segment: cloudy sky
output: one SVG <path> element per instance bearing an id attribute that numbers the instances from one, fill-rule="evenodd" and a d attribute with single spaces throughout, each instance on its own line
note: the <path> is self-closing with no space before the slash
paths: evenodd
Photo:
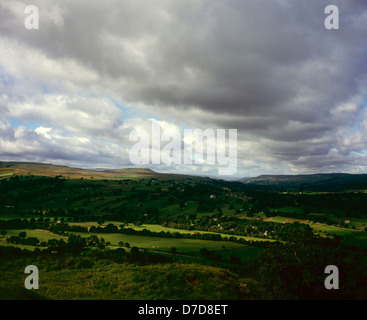
<path id="1" fill-rule="evenodd" d="M 238 129 L 238 168 L 236 176 L 255 176 L 261 174 L 290 174 L 324 172 L 367 172 L 367 2 L 358 0 L 156 0 L 152 1 L 140 0 L 34 0 L 30 3 L 14 0 L 0 0 L 0 160 L 45 162 L 87 168 L 118 168 L 130 166 L 129 151 L 133 143 L 128 140 L 133 129 L 149 130 L 153 120 L 168 132 L 182 132 L 186 128 Z M 162 165 L 149 165 L 154 171 L 216 175 L 218 167 L 210 165 Z M 325 7 L 330 4 L 338 6 L 340 15 L 340 30 L 327 30 L 324 25 Z M 39 30 L 26 30 L 24 23 L 28 15 L 24 10 L 31 3 L 39 8 Z"/>

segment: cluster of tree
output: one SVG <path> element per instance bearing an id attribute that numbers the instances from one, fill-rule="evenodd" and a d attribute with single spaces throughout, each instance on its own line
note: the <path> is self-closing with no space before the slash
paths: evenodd
<path id="1" fill-rule="evenodd" d="M 278 210 L 274 211 L 266 210 L 265 208 L 264 213 L 266 217 L 271 217 L 278 216 L 297 219 L 304 220 L 308 220 L 317 223 L 324 223 L 330 225 L 335 225 L 338 223 L 326 216 L 311 215 L 294 212 L 285 212 Z"/>
<path id="2" fill-rule="evenodd" d="M 0 246 L 0 259 L 15 258 L 31 256 L 39 255 L 42 251 L 38 248 L 36 248 L 33 250 L 22 249 L 22 248 L 11 246 Z"/>
<path id="3" fill-rule="evenodd" d="M 65 180 L 58 177 L 53 178 L 49 177 L 39 177 L 27 176 L 23 177 L 17 176 L 13 176 L 8 179 L 2 179 L 0 185 L 0 203 L 8 204 L 16 211 L 25 207 L 25 204 L 32 204 L 32 206 L 37 207 L 36 203 L 40 201 L 44 194 L 55 193 L 59 193 L 63 187 Z"/>
<path id="4" fill-rule="evenodd" d="M 43 217 L 37 219 L 33 218 L 29 219 L 20 219 L 0 220 L 0 229 L 40 229 L 47 230 L 53 233 L 63 235 L 66 231 L 73 232 L 88 232 L 88 228 L 81 226 L 72 226 L 64 222 L 64 218 L 59 219 L 55 217 L 52 222 L 50 218 L 41 218 Z"/>
<path id="5" fill-rule="evenodd" d="M 218 241 L 226 241 L 233 242 L 255 246 L 264 248 L 270 246 L 274 244 L 274 242 L 264 241 L 248 241 L 243 238 L 238 238 L 234 236 L 224 237 L 220 234 L 206 233 L 194 232 L 196 233 L 185 233 L 173 232 L 167 231 L 155 232 L 145 229 L 141 230 L 137 230 L 132 228 L 127 228 L 122 226 L 119 230 L 116 225 L 110 224 L 105 227 L 91 227 L 88 232 L 95 233 L 115 233 L 117 232 L 123 234 L 130 235 L 134 235 L 156 237 L 175 238 L 196 239 Z"/>
<path id="6" fill-rule="evenodd" d="M 88 228 L 86 227 L 74 225 L 72 226 L 66 223 L 57 223 L 55 224 L 51 224 L 48 228 L 49 231 L 53 233 L 62 235 L 66 232 L 88 232 Z"/>
<path id="7" fill-rule="evenodd" d="M 367 299 L 367 289 L 365 285 L 367 282 L 367 260 L 366 252 L 361 250 L 351 251 L 335 246 L 311 245 L 306 245 L 299 242 L 295 244 L 282 244 L 269 248 L 261 253 L 255 260 L 251 261 L 253 269 L 251 276 L 257 279 L 265 290 L 269 299 L 363 299 Z M 338 266 L 340 286 L 339 290 L 326 290 L 324 283 L 326 278 L 325 269 L 329 265 Z"/>
<path id="8" fill-rule="evenodd" d="M 109 260 L 119 263 L 133 264 L 146 265 L 167 263 L 171 263 L 175 260 L 166 256 L 154 254 L 139 249 L 135 247 L 131 248 L 130 252 L 127 252 L 122 248 L 111 250 L 87 250 L 80 252 L 73 252 L 69 250 L 58 251 L 57 259 L 50 259 L 50 254 L 49 250 L 41 250 L 37 248 L 33 251 L 9 246 L 0 246 L 0 258 L 8 259 L 13 258 L 30 257 L 43 256 L 43 264 L 47 268 L 56 264 L 53 268 L 60 269 L 72 267 L 73 268 L 88 268 L 93 267 L 93 260 L 98 260 L 102 259 Z M 76 264 L 75 266 L 71 259 L 76 256 L 79 257 L 83 257 L 83 260 Z"/>
<path id="9" fill-rule="evenodd" d="M 81 252 L 84 248 L 89 247 L 97 247 L 101 249 L 105 248 L 106 245 L 108 245 L 102 237 L 98 238 L 97 236 L 93 235 L 89 237 L 83 237 L 79 235 L 68 234 L 68 241 L 66 242 L 62 239 L 59 240 L 55 239 L 49 239 L 46 245 L 50 251 L 62 251 Z"/>
<path id="10" fill-rule="evenodd" d="M 22 231 L 23 232 L 20 232 L 18 236 L 8 236 L 6 240 L 7 243 L 18 244 L 35 246 L 39 244 L 40 242 L 40 240 L 38 238 L 34 237 L 26 237 L 26 232 Z"/>
<path id="11" fill-rule="evenodd" d="M 207 215 L 195 220 L 194 224 L 182 224 L 179 217 L 173 216 L 164 217 L 162 225 L 166 227 L 204 231 L 237 235 L 249 236 L 261 238 L 272 239 L 287 241 L 293 241 L 294 239 L 301 238 L 306 239 L 315 237 L 309 225 L 296 222 L 292 223 L 284 223 L 284 224 L 268 221 L 249 219 L 240 219 L 235 217 L 223 216 L 219 214 L 215 214 L 213 215 Z"/>
<path id="12" fill-rule="evenodd" d="M 41 176 L 35 177 L 33 175 L 27 176 L 21 176 L 15 175 L 7 179 L 2 179 L 0 185 L 0 192 L 7 194 L 14 192 L 12 191 L 17 191 L 26 189 L 32 193 L 36 190 L 46 190 L 59 189 L 64 185 L 65 179 L 60 176 L 52 177 Z"/>
<path id="13" fill-rule="evenodd" d="M 16 219 L 4 220 L 0 220 L 0 229 L 46 229 L 50 226 L 51 222 L 50 218 L 42 218 L 42 217 L 37 219 L 33 218 L 29 219 Z"/>
<path id="14" fill-rule="evenodd" d="M 69 232 L 100 233 L 98 234 L 109 233 L 119 233 L 129 235 L 135 235 L 155 237 L 176 238 L 196 239 L 218 241 L 225 241 L 234 242 L 261 247 L 267 247 L 273 244 L 273 242 L 261 241 L 248 241 L 242 238 L 238 238 L 234 236 L 223 236 L 220 234 L 194 232 L 196 233 L 185 233 L 165 231 L 158 232 L 154 232 L 146 229 L 138 230 L 131 228 L 126 228 L 124 224 L 122 224 L 118 227 L 111 223 L 104 227 L 100 226 L 91 226 L 90 228 L 79 226 L 71 226 L 66 223 L 62 223 L 53 225 L 48 229 L 54 233 L 71 237 L 75 236 Z M 65 241 L 61 240 L 52 239 L 47 242 L 40 245 L 47 246 L 54 248 L 57 247 L 63 247 Z M 92 236 L 87 239 L 85 246 L 98 246 L 100 243 L 95 239 L 99 240 L 94 236 Z M 87 241 L 92 240 L 94 241 Z"/>
<path id="15" fill-rule="evenodd" d="M 158 208 L 151 206 L 145 208 L 144 203 L 140 202 L 138 204 L 134 203 L 129 205 L 125 205 L 121 206 L 117 209 L 112 210 L 114 219 L 115 217 L 117 221 L 122 221 L 130 223 L 140 222 L 138 223 L 142 224 L 159 224 L 159 218 L 160 212 Z"/>
<path id="16" fill-rule="evenodd" d="M 119 232 L 119 228 L 113 224 L 111 222 L 109 225 L 108 223 L 105 227 L 97 226 L 91 226 L 88 231 L 91 233 L 117 233 Z"/>
<path id="17" fill-rule="evenodd" d="M 267 208 L 271 208 L 275 209 L 285 207 L 294 207 L 301 208 L 302 212 L 295 213 L 309 220 L 314 219 L 323 219 L 318 217 L 309 216 L 309 213 L 314 212 L 323 212 L 332 213 L 337 217 L 343 216 L 358 217 L 366 216 L 367 196 L 364 192 L 353 192 L 323 193 L 315 193 L 311 194 L 307 193 L 283 193 L 271 191 L 267 192 L 263 191 L 253 191 L 248 194 L 251 194 L 251 199 L 247 202 L 250 206 L 249 211 L 254 213 L 261 212 L 265 212 Z M 287 215 L 290 213 L 278 212 L 278 215 L 283 214 Z M 317 220 L 317 222 L 327 222 L 327 220 Z M 270 210 L 266 211 L 270 214 Z"/>

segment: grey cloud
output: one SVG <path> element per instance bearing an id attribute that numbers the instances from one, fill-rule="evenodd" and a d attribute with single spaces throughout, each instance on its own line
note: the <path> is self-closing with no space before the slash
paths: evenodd
<path id="1" fill-rule="evenodd" d="M 346 132 L 355 125 L 360 115 L 363 98 L 354 111 L 335 113 L 336 108 L 358 96 L 366 97 L 367 65 L 363 62 L 367 56 L 365 19 L 366 2 L 354 0 L 333 0 L 340 10 L 341 30 L 328 32 L 324 27 L 324 9 L 327 3 L 317 0 L 304 1 L 298 0 L 227 0 L 204 0 L 174 1 L 160 0 L 153 3 L 141 0 L 109 1 L 62 1 L 35 0 L 41 11 L 40 31 L 28 32 L 21 23 L 25 12 L 19 12 L 20 5 L 0 6 L 0 37 L 13 39 L 26 46 L 38 49 L 48 57 L 62 64 L 64 59 L 68 59 L 97 75 L 95 84 L 76 79 L 62 79 L 87 92 L 111 94 L 124 104 L 141 107 L 141 113 L 152 112 L 165 119 L 175 118 L 183 125 L 197 124 L 202 127 L 238 128 L 241 139 L 253 141 L 259 152 L 269 155 L 269 161 L 277 160 L 300 166 L 326 170 L 328 165 L 346 164 L 355 165 L 356 159 L 343 154 L 327 156 L 332 148 L 344 149 L 336 134 L 341 128 Z M 108 121 L 102 127 L 116 135 L 123 123 L 111 121 L 118 115 L 110 114 Z M 93 129 L 81 123 L 81 131 L 94 136 Z M 90 113 L 99 113 L 90 106 Z M 348 147 L 347 153 L 353 150 L 353 145 Z"/>
<path id="2" fill-rule="evenodd" d="M 129 165 L 129 161 L 126 152 L 123 148 L 118 148 L 118 152 L 111 151 L 102 141 L 94 140 L 93 142 L 80 140 L 77 136 L 72 137 L 65 135 L 64 137 L 60 132 L 50 129 L 49 134 L 43 134 L 39 131 L 35 130 L 31 130 L 24 127 L 12 128 L 7 120 L 0 118 L 0 161 L 32 161 L 71 164 L 78 164 L 87 167 L 119 167 Z"/>

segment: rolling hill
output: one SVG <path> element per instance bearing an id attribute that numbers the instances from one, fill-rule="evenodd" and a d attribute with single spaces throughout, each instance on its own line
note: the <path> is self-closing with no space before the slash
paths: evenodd
<path id="1" fill-rule="evenodd" d="M 248 185 L 273 187 L 279 189 L 288 189 L 292 188 L 302 190 L 310 189 L 317 190 L 328 190 L 330 191 L 348 189 L 367 189 L 367 174 L 357 174 L 335 173 L 328 174 L 320 174 L 298 175 L 262 175 L 252 178 L 242 178 L 240 181 Z"/>
<path id="2" fill-rule="evenodd" d="M 49 177 L 61 176 L 72 179 L 106 179 L 110 180 L 129 179 L 142 179 L 151 178 L 171 180 L 191 180 L 199 182 L 210 181 L 219 183 L 220 180 L 199 176 L 168 173 L 159 173 L 150 169 L 140 168 L 105 169 L 101 168 L 93 169 L 88 169 L 76 168 L 60 165 L 30 162 L 0 162 L 0 179 L 16 175 L 50 176 Z M 331 174 L 314 174 L 292 175 L 262 175 L 255 177 L 246 177 L 236 181 L 228 182 L 229 187 L 233 182 L 233 186 L 241 182 L 245 186 L 263 189 L 271 189 L 280 191 L 285 190 L 303 190 L 326 191 L 353 190 L 367 189 L 367 174 L 329 173 Z"/>
<path id="3" fill-rule="evenodd" d="M 86 179 L 129 179 L 146 178 L 169 179 L 175 179 L 179 180 L 186 179 L 200 180 L 209 179 L 203 177 L 177 174 L 159 173 L 150 169 L 138 168 L 108 169 L 88 169 L 74 168 L 66 166 L 41 163 L 23 162 L 0 162 L 0 178 L 3 178 L 14 175 L 23 175 L 46 176 L 53 177 L 60 175 L 66 178 L 75 179 L 85 178 Z"/>

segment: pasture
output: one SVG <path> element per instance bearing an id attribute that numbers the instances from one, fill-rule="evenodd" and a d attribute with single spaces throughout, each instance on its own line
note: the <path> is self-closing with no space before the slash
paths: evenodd
<path id="1" fill-rule="evenodd" d="M 135 247 L 153 250 L 169 252 L 174 247 L 176 248 L 178 253 L 193 255 L 199 255 L 202 248 L 206 248 L 211 251 L 221 254 L 223 252 L 228 250 L 249 247 L 242 244 L 224 241 L 203 240 L 197 239 L 168 238 L 160 237 L 155 237 L 135 235 L 129 235 L 114 233 L 110 234 L 97 234 L 98 236 L 103 238 L 105 242 L 109 242 L 113 245 L 117 246 L 120 242 L 129 243 L 131 247 Z M 87 237 L 91 235 L 90 233 L 71 232 L 72 234 L 79 235 L 83 237 Z M 249 253 L 251 250 L 248 250 Z"/>

